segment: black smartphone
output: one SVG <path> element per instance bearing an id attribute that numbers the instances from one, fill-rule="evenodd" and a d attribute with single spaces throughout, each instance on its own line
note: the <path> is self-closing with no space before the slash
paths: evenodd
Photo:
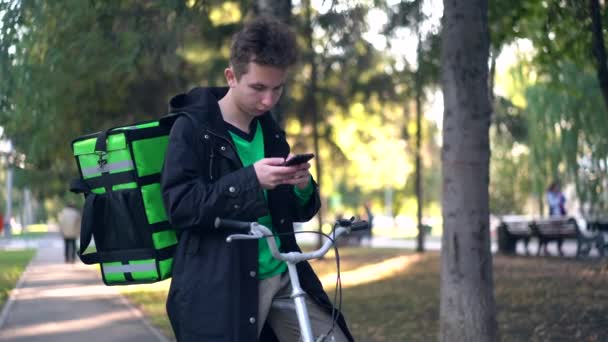
<path id="1" fill-rule="evenodd" d="M 289 166 L 298 165 L 306 162 L 310 160 L 314 157 L 314 153 L 308 153 L 304 154 L 298 154 L 294 155 L 286 161 L 285 160 L 284 166 Z"/>

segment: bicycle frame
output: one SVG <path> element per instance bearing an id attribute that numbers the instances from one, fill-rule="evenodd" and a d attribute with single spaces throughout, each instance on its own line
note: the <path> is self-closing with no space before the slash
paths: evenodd
<path id="1" fill-rule="evenodd" d="M 298 262 L 319 258 L 325 255 L 333 245 L 336 238 L 345 233 L 349 233 L 351 229 L 347 227 L 337 227 L 332 235 L 334 241 L 327 239 L 320 249 L 307 253 L 294 252 L 282 253 L 278 250 L 272 231 L 268 228 L 256 222 L 250 222 L 250 234 L 233 234 L 227 237 L 225 241 L 230 242 L 234 240 L 251 239 L 260 239 L 265 237 L 268 243 L 271 252 L 274 258 L 286 262 L 292 287 L 292 292 L 291 297 L 294 301 L 300 328 L 301 336 L 303 342 L 315 342 L 305 299 L 306 295 L 305 291 L 301 288 L 296 266 Z M 318 341 L 321 341 L 326 337 L 322 336 Z"/>

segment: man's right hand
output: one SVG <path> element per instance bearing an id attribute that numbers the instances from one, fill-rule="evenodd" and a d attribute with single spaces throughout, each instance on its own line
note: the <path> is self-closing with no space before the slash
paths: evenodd
<path id="1" fill-rule="evenodd" d="M 253 164 L 258 179 L 263 189 L 270 190 L 281 184 L 292 184 L 302 171 L 304 167 L 303 165 L 287 166 L 283 166 L 285 159 L 283 158 L 264 158 Z"/>

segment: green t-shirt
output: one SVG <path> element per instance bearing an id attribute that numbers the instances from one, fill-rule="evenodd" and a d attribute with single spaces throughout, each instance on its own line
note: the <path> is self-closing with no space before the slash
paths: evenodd
<path id="1" fill-rule="evenodd" d="M 237 128 L 227 123 L 229 131 L 237 150 L 238 154 L 245 168 L 264 158 L 264 144 L 262 128 L 258 120 L 254 120 L 251 125 L 249 134 L 244 133 Z M 258 279 L 265 279 L 276 275 L 282 273 L 286 270 L 286 264 L 274 258 L 271 253 L 266 238 L 259 240 L 258 269 Z M 312 182 L 305 190 L 300 190 L 294 187 L 294 191 L 301 205 L 305 204 L 310 197 L 313 191 Z M 270 215 L 258 218 L 257 222 L 271 229 L 274 232 L 272 225 L 272 219 Z M 275 240 L 278 247 L 280 247 L 280 239 L 275 235 Z M 264 197 L 267 198 L 266 190 L 264 190 Z"/>

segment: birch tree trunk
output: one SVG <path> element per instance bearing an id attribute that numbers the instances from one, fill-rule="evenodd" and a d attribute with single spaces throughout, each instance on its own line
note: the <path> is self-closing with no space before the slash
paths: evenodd
<path id="1" fill-rule="evenodd" d="M 422 167 L 421 162 L 422 126 L 422 98 L 423 94 L 422 73 L 421 66 L 423 61 L 422 36 L 420 27 L 421 17 L 420 13 L 421 9 L 418 7 L 417 23 L 416 27 L 418 44 L 417 49 L 417 68 L 415 78 L 415 94 L 416 116 L 416 134 L 415 157 L 415 188 L 417 203 L 417 225 L 418 231 L 416 252 L 425 252 L 425 231 L 422 223 L 423 209 Z"/>
<path id="2" fill-rule="evenodd" d="M 488 0 L 444 0 L 444 10 L 442 40 L 442 82 L 444 99 L 443 140 L 442 154 L 443 180 L 442 210 L 443 222 L 440 310 L 440 341 L 494 341 L 498 339 L 495 302 L 493 291 L 492 258 L 490 247 L 489 222 L 489 128 L 491 111 L 488 89 L 489 30 L 488 25 Z"/>

